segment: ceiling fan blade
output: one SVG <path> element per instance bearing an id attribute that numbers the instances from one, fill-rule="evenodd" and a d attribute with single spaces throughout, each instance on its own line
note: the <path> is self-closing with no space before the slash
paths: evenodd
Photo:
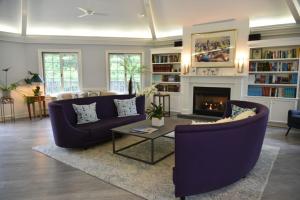
<path id="1" fill-rule="evenodd" d="M 87 10 L 83 8 L 79 7 L 77 7 L 79 10 L 84 12 L 85 14 L 87 11 Z"/>
<path id="2" fill-rule="evenodd" d="M 99 13 L 95 12 L 94 14 L 93 12 L 93 15 L 104 16 L 108 16 L 108 13 Z"/>
<path id="3" fill-rule="evenodd" d="M 89 15 L 86 13 L 82 15 L 77 16 L 79 17 L 77 18 L 81 18 L 87 16 Z"/>

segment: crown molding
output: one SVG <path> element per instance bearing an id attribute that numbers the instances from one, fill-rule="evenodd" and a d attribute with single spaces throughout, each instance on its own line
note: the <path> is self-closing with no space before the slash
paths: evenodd
<path id="1" fill-rule="evenodd" d="M 38 36 L 30 35 L 22 36 L 21 34 L 2 32 L 0 32 L 0 41 L 14 42 L 18 43 L 33 44 L 75 44 L 84 45 L 88 44 L 89 45 L 115 45 L 120 46 L 124 45 L 129 46 L 147 46 L 151 47 L 164 46 L 169 46 L 174 44 L 174 41 L 182 39 L 182 36 L 175 36 L 171 37 L 159 38 L 155 40 L 151 39 L 135 38 L 119 38 L 97 37 L 92 37 L 70 36 Z"/>

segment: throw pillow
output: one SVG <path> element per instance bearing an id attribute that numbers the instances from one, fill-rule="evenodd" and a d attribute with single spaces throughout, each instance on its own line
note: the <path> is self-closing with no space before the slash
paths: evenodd
<path id="1" fill-rule="evenodd" d="M 97 117 L 96 108 L 96 102 L 88 105 L 80 105 L 72 104 L 73 108 L 77 115 L 77 124 L 83 124 L 88 123 L 95 122 L 99 120 Z"/>
<path id="2" fill-rule="evenodd" d="M 233 104 L 232 105 L 232 112 L 231 117 L 233 118 L 241 113 L 245 111 L 250 110 L 254 112 L 256 111 L 256 108 L 244 108 L 237 106 Z"/>
<path id="3" fill-rule="evenodd" d="M 240 120 L 256 115 L 256 113 L 252 110 L 247 110 L 243 112 L 234 117 L 234 120 Z"/>
<path id="4" fill-rule="evenodd" d="M 136 97 L 133 97 L 135 98 L 121 100 L 119 99 L 114 99 L 114 102 L 117 108 L 118 116 L 119 117 L 124 117 L 129 116 L 138 115 L 136 107 Z"/>

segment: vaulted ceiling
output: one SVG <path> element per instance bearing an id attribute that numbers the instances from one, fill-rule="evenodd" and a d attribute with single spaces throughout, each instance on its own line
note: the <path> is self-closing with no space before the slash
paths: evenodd
<path id="1" fill-rule="evenodd" d="M 208 1 L 200 0 L 97 0 L 0 0 L 0 31 L 5 32 L 17 33 L 25 35 L 52 35 L 85 36 L 120 37 L 137 38 L 148 38 L 177 36 L 182 34 L 182 27 L 197 24 L 207 23 L 220 20 L 249 18 L 251 27 L 269 25 L 291 23 L 299 22 L 299 10 L 300 0 L 212 0 Z M 102 15 L 92 15 L 80 18 L 78 16 L 84 13 L 77 8 L 80 7 L 104 14 Z"/>

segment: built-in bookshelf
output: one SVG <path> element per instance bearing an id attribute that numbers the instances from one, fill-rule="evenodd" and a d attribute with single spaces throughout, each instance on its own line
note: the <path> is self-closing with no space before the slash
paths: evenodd
<path id="1" fill-rule="evenodd" d="M 248 96 L 255 96 L 281 98 L 298 98 L 299 84 L 299 56 L 300 46 L 285 46 L 283 47 L 275 47 L 253 48 L 250 49 L 249 69 L 248 88 Z"/>
<path id="2" fill-rule="evenodd" d="M 164 48 L 152 49 L 151 54 L 152 62 L 151 67 L 152 65 L 152 84 L 156 84 L 158 91 L 163 92 L 180 92 L 180 85 L 181 63 L 181 48 L 175 47 L 172 47 L 168 48 Z"/>

